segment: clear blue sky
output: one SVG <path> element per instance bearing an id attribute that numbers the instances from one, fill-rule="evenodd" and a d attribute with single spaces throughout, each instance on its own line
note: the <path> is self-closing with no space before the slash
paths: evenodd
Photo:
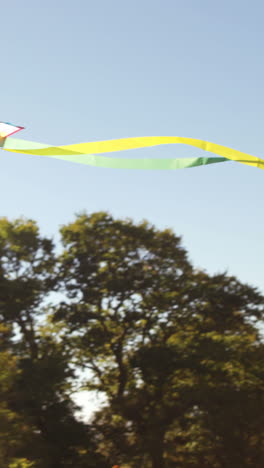
<path id="1" fill-rule="evenodd" d="M 208 0 L 92 0 L 48 0 L 44 2 L 15 0 L 1 4 L 1 67 L 0 80 L 1 86 L 0 119 L 27 127 L 18 137 L 53 144 L 62 144 L 134 136 L 157 135 L 174 135 L 205 139 L 264 157 L 263 121 L 264 101 L 264 63 L 263 58 L 264 36 L 264 3 L 260 0 L 223 0 L 219 2 Z M 264 254 L 264 171 L 233 163 L 172 172 L 150 172 L 98 169 L 65 162 L 30 156 L 0 152 L 1 183 L 0 188 L 0 215 L 11 219 L 23 215 L 37 220 L 45 234 L 56 235 L 59 225 L 72 221 L 76 212 L 106 210 L 116 216 L 131 217 L 135 220 L 148 219 L 160 228 L 171 227 L 183 237 L 183 243 L 195 265 L 212 272 L 225 270 L 264 290 L 263 274 Z M 180 146 L 171 146 L 134 152 L 136 156 L 201 156 L 201 151 Z"/>

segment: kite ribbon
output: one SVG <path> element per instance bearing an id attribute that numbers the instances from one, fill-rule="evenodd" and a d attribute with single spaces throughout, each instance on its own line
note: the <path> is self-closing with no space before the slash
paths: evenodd
<path id="1" fill-rule="evenodd" d="M 99 167 L 118 169 L 135 169 L 168 170 L 188 168 L 218 163 L 223 162 L 227 162 L 227 159 L 220 157 L 177 158 L 152 158 L 134 159 L 105 157 L 89 154 L 85 154 L 69 151 L 67 151 L 67 154 L 61 155 L 44 154 L 46 156 L 57 159 Z M 36 154 L 40 150 L 50 150 L 51 147 L 47 145 L 18 139 L 8 138 L 4 143 L 4 149 L 8 151 L 30 154 Z"/>
<path id="2" fill-rule="evenodd" d="M 264 169 L 264 160 L 252 155 L 245 153 L 220 145 L 201 140 L 181 137 L 137 137 L 120 139 L 60 146 L 51 146 L 9 138 L 4 142 L 3 149 L 9 151 L 44 156 L 54 157 L 60 159 L 103 167 L 123 168 L 156 169 L 173 169 L 187 167 L 192 167 L 204 164 L 210 164 L 218 162 L 223 162 L 227 159 L 239 162 L 248 165 Z M 96 154 L 114 152 L 155 146 L 167 144 L 180 144 L 189 145 L 217 155 L 221 158 L 212 158 L 170 159 L 127 159 L 103 157 L 95 156 Z"/>

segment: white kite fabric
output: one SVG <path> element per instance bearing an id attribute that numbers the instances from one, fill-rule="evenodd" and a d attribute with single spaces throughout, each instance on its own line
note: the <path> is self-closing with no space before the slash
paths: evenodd
<path id="1" fill-rule="evenodd" d="M 4 122 L 0 122 L 0 138 L 5 138 L 14 134 L 23 129 L 24 127 L 14 125 L 10 123 Z"/>

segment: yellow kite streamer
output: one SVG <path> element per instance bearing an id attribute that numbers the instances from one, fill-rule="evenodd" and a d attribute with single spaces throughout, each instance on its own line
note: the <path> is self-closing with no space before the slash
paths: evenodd
<path id="1" fill-rule="evenodd" d="M 92 155 L 136 149 L 168 144 L 184 144 L 192 146 L 217 155 L 221 157 L 248 165 L 264 169 L 264 160 L 255 156 L 227 147 L 202 140 L 182 137 L 168 137 L 162 136 L 160 137 L 141 137 L 127 138 L 94 142 L 82 143 L 60 146 L 53 146 L 43 145 L 32 142 L 23 142 L 23 140 L 18 141 L 12 138 L 7 138 L 4 144 L 3 149 L 10 151 L 29 154 L 56 157 L 80 155 Z"/>

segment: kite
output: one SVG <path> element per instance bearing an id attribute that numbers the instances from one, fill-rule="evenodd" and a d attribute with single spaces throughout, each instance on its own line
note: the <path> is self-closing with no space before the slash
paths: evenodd
<path id="1" fill-rule="evenodd" d="M 0 138 L 4 139 L 5 138 L 23 129 L 24 129 L 24 127 L 18 126 L 5 122 L 0 122 Z"/>
<path id="2" fill-rule="evenodd" d="M 180 169 L 225 162 L 230 160 L 262 169 L 264 169 L 264 160 L 255 156 L 245 153 L 220 145 L 202 140 L 182 137 L 165 136 L 155 137 L 142 137 L 126 138 L 94 142 L 82 143 L 60 146 L 53 146 L 9 137 L 12 134 L 24 128 L 0 122 L 0 137 L 2 149 L 6 151 L 54 158 L 98 167 L 121 169 Z M 184 144 L 201 149 L 207 152 L 216 154 L 218 157 L 175 158 L 145 158 L 141 159 L 121 158 L 115 158 L 107 156 L 97 156 L 102 154 L 163 145 L 167 144 Z"/>
<path id="3" fill-rule="evenodd" d="M 0 122 L 0 147 L 3 147 L 4 144 L 7 137 L 8 137 L 23 129 L 24 129 L 24 127 L 16 126 L 6 122 Z"/>

